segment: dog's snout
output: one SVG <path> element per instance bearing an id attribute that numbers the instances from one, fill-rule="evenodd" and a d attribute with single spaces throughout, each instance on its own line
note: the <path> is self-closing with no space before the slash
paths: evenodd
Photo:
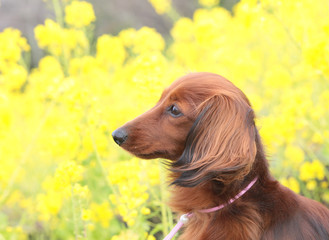
<path id="1" fill-rule="evenodd" d="M 128 136 L 128 135 L 125 129 L 120 128 L 113 131 L 112 136 L 114 140 L 119 146 L 123 144 L 126 140 Z"/>

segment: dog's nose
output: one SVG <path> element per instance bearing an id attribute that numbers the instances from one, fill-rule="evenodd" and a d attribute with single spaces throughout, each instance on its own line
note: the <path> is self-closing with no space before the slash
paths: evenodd
<path id="1" fill-rule="evenodd" d="M 123 144 L 126 140 L 128 136 L 126 131 L 123 129 L 120 128 L 113 131 L 112 136 L 114 140 L 119 146 Z"/>

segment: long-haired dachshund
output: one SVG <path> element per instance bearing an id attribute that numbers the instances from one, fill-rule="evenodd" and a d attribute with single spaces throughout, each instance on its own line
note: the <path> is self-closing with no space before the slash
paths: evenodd
<path id="1" fill-rule="evenodd" d="M 114 131 L 112 135 L 116 143 L 129 152 L 141 158 L 147 159 L 160 158 L 168 159 L 170 164 L 172 187 L 171 207 L 175 211 L 181 213 L 189 213 L 189 219 L 180 238 L 186 240 L 300 240 L 329 240 L 329 210 L 319 203 L 296 194 L 283 186 L 271 176 L 259 134 L 254 122 L 254 113 L 247 98 L 243 92 L 226 79 L 218 75 L 210 73 L 193 73 L 176 80 L 171 86 L 164 91 L 159 101 L 153 108 Z M 203 211 L 221 205 L 222 209 L 214 211 Z M 254 186 L 249 185 L 254 180 Z M 246 191 L 242 197 L 241 191 Z M 240 194 L 240 198 L 235 197 Z"/>

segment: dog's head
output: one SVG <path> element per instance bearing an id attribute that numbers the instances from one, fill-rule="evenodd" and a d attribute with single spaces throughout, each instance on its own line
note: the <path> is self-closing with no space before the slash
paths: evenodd
<path id="1" fill-rule="evenodd" d="M 256 131 L 254 120 L 254 114 L 249 102 L 245 95 L 229 81 L 218 75 L 210 73 L 193 73 L 176 80 L 171 86 L 164 91 L 159 101 L 153 108 L 114 131 L 112 135 L 116 143 L 129 152 L 141 158 L 149 159 L 154 158 L 163 158 L 171 160 L 172 170 L 178 174 L 173 184 L 188 187 L 192 187 L 210 180 L 225 182 L 241 179 L 249 173 L 257 152 L 255 143 Z"/>

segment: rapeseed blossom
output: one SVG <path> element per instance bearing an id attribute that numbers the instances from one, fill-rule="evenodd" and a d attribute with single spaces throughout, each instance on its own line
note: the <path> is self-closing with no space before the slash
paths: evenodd
<path id="1" fill-rule="evenodd" d="M 58 56 L 63 54 L 67 57 L 73 50 L 77 51 L 80 48 L 86 48 L 88 43 L 87 39 L 84 32 L 80 30 L 74 29 L 69 29 L 63 28 L 57 23 L 50 19 L 46 19 L 44 25 L 38 25 L 35 29 L 35 35 L 37 40 L 40 47 L 41 48 L 49 50 L 53 55 Z"/>
<path id="2" fill-rule="evenodd" d="M 54 178 L 55 178 L 55 189 L 63 189 L 67 187 L 72 185 L 72 184 L 81 180 L 82 178 L 83 168 L 72 161 L 67 161 L 69 162 L 65 162 L 59 166 L 56 170 Z"/>
<path id="3" fill-rule="evenodd" d="M 126 51 L 124 45 L 122 41 L 119 37 L 113 37 L 108 35 L 104 35 L 98 38 L 96 47 L 97 49 L 96 57 L 101 63 L 106 65 L 107 66 L 121 66 L 123 63 L 126 57 Z"/>
<path id="4" fill-rule="evenodd" d="M 156 12 L 161 15 L 168 12 L 171 8 L 171 0 L 148 0 L 152 5 Z"/>
<path id="5" fill-rule="evenodd" d="M 58 23 L 57 23 L 50 19 L 46 19 L 45 21 L 45 25 L 38 25 L 35 29 L 35 36 L 38 41 L 39 47 L 44 48 L 48 47 L 55 48 L 51 51 L 54 51 L 55 55 L 58 55 L 61 50 L 62 40 L 63 30 Z"/>
<path id="6" fill-rule="evenodd" d="M 109 176 L 109 180 L 117 190 L 116 194 L 114 193 L 109 195 L 109 199 L 114 206 L 116 206 L 115 212 L 120 215 L 127 225 L 131 227 L 134 226 L 139 215 L 138 212 L 140 212 L 144 215 L 150 215 L 150 209 L 145 206 L 147 200 L 149 199 L 148 186 L 147 182 L 145 180 L 150 175 L 149 171 L 154 169 L 151 164 L 141 163 L 139 159 L 134 158 L 129 161 L 120 162 L 112 166 L 110 170 Z M 150 184 L 154 186 L 154 182 L 151 181 Z M 155 177 L 159 180 L 159 174 Z"/>
<path id="7" fill-rule="evenodd" d="M 0 50 L 0 58 L 1 62 L 6 61 L 13 62 L 17 62 L 21 57 L 22 52 L 25 51 L 29 51 L 30 47 L 27 42 L 26 38 L 22 37 L 20 31 L 16 29 L 10 28 L 6 28 L 0 34 L 0 43 L 1 41 Z"/>
<path id="8" fill-rule="evenodd" d="M 302 166 L 300 168 L 300 179 L 304 181 L 306 181 L 314 179 L 323 180 L 325 176 L 325 167 L 321 161 L 317 159 L 316 159 L 311 162 L 304 162 Z"/>
<path id="9" fill-rule="evenodd" d="M 163 50 L 165 46 L 165 42 L 162 36 L 154 29 L 147 27 L 142 27 L 141 29 L 135 32 L 132 48 L 134 52 L 134 53 L 139 54 L 151 51 L 161 51 Z"/>
<path id="10" fill-rule="evenodd" d="M 91 220 L 96 223 L 99 222 L 103 228 L 108 228 L 109 226 L 110 221 L 113 217 L 114 215 L 112 210 L 108 202 L 104 201 L 106 202 L 100 203 L 102 204 L 92 203 L 90 206 L 90 211 L 83 210 L 83 217 L 86 218 L 88 218 L 84 220 Z"/>
<path id="11" fill-rule="evenodd" d="M 188 72 L 209 71 L 223 75 L 243 90 L 250 100 L 257 117 L 257 125 L 267 153 L 273 174 L 286 186 L 294 191 L 329 205 L 328 176 L 329 133 L 328 90 L 329 68 L 329 7 L 324 0 L 309 1 L 242 0 L 233 7 L 232 13 L 219 6 L 220 2 L 216 0 L 199 0 L 200 8 L 195 11 L 192 17 L 177 17 L 173 22 L 170 39 L 149 27 L 123 29 L 117 35 L 109 34 L 91 38 L 95 15 L 91 3 L 77 0 L 55 0 L 57 9 L 56 20 L 47 19 L 33 30 L 38 44 L 45 54 L 31 70 L 29 60 L 30 46 L 19 30 L 8 28 L 0 33 L 0 237 L 6 239 L 42 239 L 46 236 L 56 239 L 153 239 L 162 237 L 171 228 L 173 216 L 166 204 L 169 194 L 166 190 L 166 173 L 158 160 L 148 161 L 133 158 L 119 149 L 111 140 L 111 132 L 123 123 L 137 116 L 157 102 L 163 89 L 175 79 Z M 158 0 L 150 2 L 159 14 L 171 16 L 176 11 L 169 0 Z"/>
<path id="12" fill-rule="evenodd" d="M 284 155 L 285 156 L 287 160 L 287 164 L 293 164 L 295 165 L 293 166 L 298 168 L 302 162 L 303 162 L 305 157 L 304 154 L 303 150 L 297 146 L 289 145 L 285 148 Z"/>
<path id="13" fill-rule="evenodd" d="M 84 1 L 72 1 L 71 4 L 66 6 L 65 9 L 65 19 L 66 23 L 74 27 L 81 28 L 89 25 L 96 20 L 96 19 L 92 5 L 88 2 Z"/>
<path id="14" fill-rule="evenodd" d="M 7 28 L 2 32 L 0 34 L 0 80 L 0 84 L 3 90 L 12 91 L 12 90 L 19 91 L 19 88 L 26 82 L 28 73 L 26 68 L 18 63 L 24 53 L 30 50 L 30 47 L 27 42 L 26 38 L 22 37 L 20 31 L 16 29 L 11 28 Z"/>
<path id="15" fill-rule="evenodd" d="M 289 188 L 295 192 L 298 193 L 300 193 L 300 186 L 297 180 L 293 177 L 290 177 L 286 179 L 281 179 L 280 182 L 285 186 Z"/>

